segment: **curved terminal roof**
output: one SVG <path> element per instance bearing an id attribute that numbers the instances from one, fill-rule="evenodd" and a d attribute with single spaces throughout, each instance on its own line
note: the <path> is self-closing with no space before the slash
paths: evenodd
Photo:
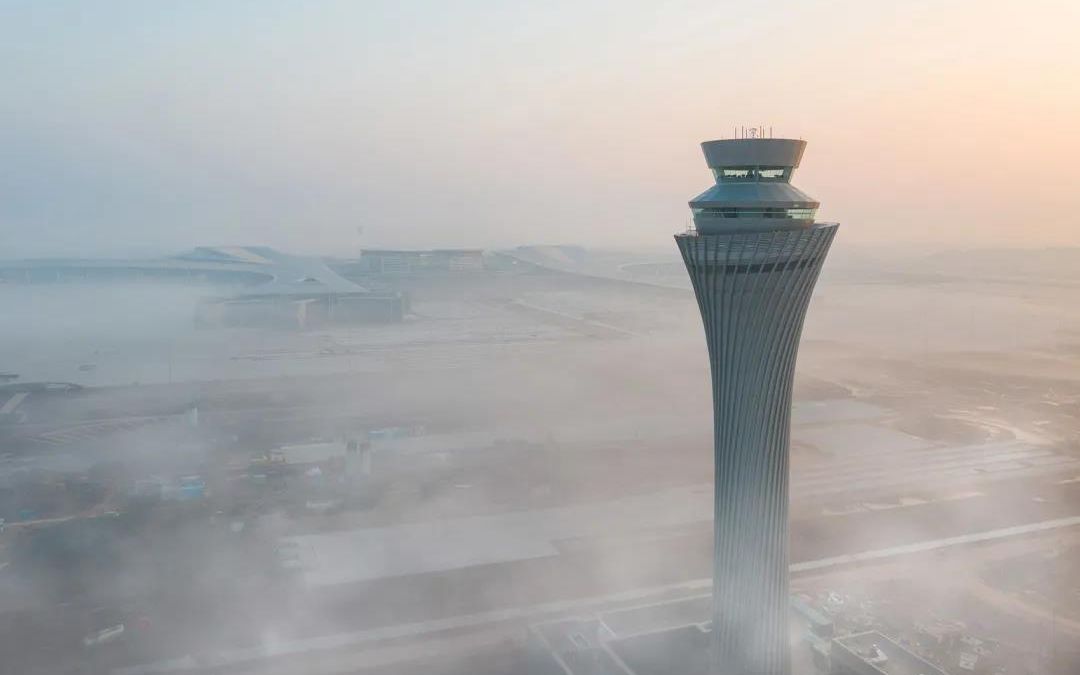
<path id="1" fill-rule="evenodd" d="M 111 278 L 206 280 L 243 285 L 242 296 L 307 296 L 365 294 L 372 291 L 338 275 L 319 258 L 289 255 L 268 247 L 200 247 L 175 256 L 153 259 L 49 259 L 0 261 L 0 281 L 7 275 L 13 279 L 90 279 Z"/>
<path id="2" fill-rule="evenodd" d="M 271 277 L 266 283 L 249 288 L 247 295 L 293 295 L 366 293 L 366 289 L 339 275 L 318 258 L 289 255 L 268 247 L 200 247 L 175 258 L 183 260 L 202 261 L 213 260 L 236 267 L 249 267 L 268 273 Z"/>

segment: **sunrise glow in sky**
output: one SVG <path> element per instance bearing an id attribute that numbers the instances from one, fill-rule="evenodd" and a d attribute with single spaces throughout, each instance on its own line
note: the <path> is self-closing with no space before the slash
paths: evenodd
<path id="1" fill-rule="evenodd" d="M 1075 197 L 1080 181 L 1080 45 L 1080 3 L 1062 0 L 921 2 L 836 1 L 759 3 L 618 1 L 464 2 L 209 0 L 201 2 L 50 2 L 9 0 L 0 8 L 0 257 L 166 252 L 200 244 L 263 244 L 307 252 L 352 255 L 362 246 L 504 246 L 528 243 L 578 243 L 595 246 L 671 247 L 670 235 L 688 221 L 687 200 L 710 183 L 697 143 L 730 134 L 733 125 L 763 124 L 810 143 L 794 183 L 821 201 L 820 218 L 844 222 L 844 238 L 867 245 L 917 243 L 947 246 L 1080 245 Z"/>

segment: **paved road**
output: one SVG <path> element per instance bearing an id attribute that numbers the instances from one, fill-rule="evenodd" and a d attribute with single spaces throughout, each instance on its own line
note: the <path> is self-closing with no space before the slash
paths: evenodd
<path id="1" fill-rule="evenodd" d="M 337 652 L 335 659 L 337 668 L 347 664 L 358 669 L 391 663 L 386 654 L 349 654 L 340 650 L 362 648 L 383 641 L 432 636 L 458 630 L 502 626 L 504 631 L 511 625 L 518 631 L 528 623 L 555 616 L 582 613 L 628 604 L 632 607 L 664 601 L 671 596 L 682 596 L 691 611 L 708 605 L 698 601 L 711 584 L 711 579 L 702 578 L 658 586 L 646 587 L 600 596 L 590 596 L 448 617 L 296 640 L 280 641 L 268 646 L 222 651 L 195 659 L 190 657 L 117 669 L 114 675 L 148 675 L 202 671 L 206 669 L 221 670 L 268 659 L 283 659 L 331 650 Z M 944 539 L 920 541 L 910 545 L 865 551 L 852 555 L 805 561 L 791 565 L 792 574 L 823 571 L 873 561 L 883 561 L 979 543 L 986 543 L 1080 527 L 1080 515 L 986 531 L 972 532 Z M 498 643 L 498 635 L 481 635 L 467 641 L 469 647 L 489 646 Z M 399 659 L 412 659 L 423 655 L 406 649 Z"/>

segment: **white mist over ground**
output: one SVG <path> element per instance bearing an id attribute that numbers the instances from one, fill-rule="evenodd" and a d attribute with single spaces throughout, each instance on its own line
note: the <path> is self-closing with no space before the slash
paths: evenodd
<path id="1" fill-rule="evenodd" d="M 100 530 L 109 518 L 154 517 L 138 545 L 122 538 L 110 570 L 60 575 L 81 603 L 123 607 L 132 632 L 104 659 L 120 670 L 190 658 L 233 660 L 303 658 L 311 675 L 335 644 L 341 659 L 385 659 L 385 672 L 404 672 L 429 658 L 373 648 L 373 636 L 412 635 L 441 655 L 429 633 L 441 626 L 462 631 L 463 663 L 434 668 L 434 672 L 497 672 L 486 630 L 499 632 L 497 653 L 510 660 L 528 624 L 546 612 L 580 613 L 584 598 L 638 598 L 706 589 L 710 550 L 711 432 L 707 358 L 697 309 L 673 252 L 626 253 L 545 247 L 489 256 L 490 270 L 393 279 L 412 296 L 404 322 L 309 329 L 194 328 L 195 305 L 213 288 L 154 284 L 6 284 L 1 287 L 0 371 L 19 375 L 7 388 L 44 380 L 82 384 L 78 392 L 27 390 L 4 425 L 0 473 L 11 524 L 0 536 L 0 556 L 18 550 L 23 521 Z M 986 254 L 898 255 L 840 249 L 817 290 L 803 336 L 793 422 L 791 544 L 799 592 L 891 595 L 869 577 L 814 562 L 994 531 L 1026 533 L 1024 556 L 1041 552 L 1041 539 L 1024 528 L 1075 517 L 1077 366 L 1080 322 L 1073 309 L 1075 267 L 1031 264 L 1038 253 L 1013 252 L 1014 267 Z M 276 484 L 267 476 L 268 455 L 288 444 L 335 443 L 370 437 L 372 474 L 359 482 L 331 461 Z M 987 560 L 949 544 L 951 564 L 966 589 L 934 605 L 958 620 L 973 622 L 968 595 L 992 599 L 1000 584 L 982 581 L 985 569 L 1006 569 L 1010 584 L 1023 586 L 1016 542 L 1003 540 Z M 84 633 L 99 622 L 81 605 L 52 616 L 52 639 L 23 640 L 13 667 L 79 657 Z M 203 505 L 147 508 L 129 500 L 136 486 L 205 481 L 209 492 Z M 0 579 L 8 608 L 46 612 L 58 593 L 20 573 Z M 163 568 L 186 576 L 215 568 L 183 601 L 158 576 Z M 73 485 L 104 486 L 98 502 L 79 506 L 58 498 L 60 476 Z M 983 612 L 977 633 L 1004 638 L 1012 620 Z M 923 563 L 887 560 L 917 579 Z M 0 636 L 20 642 L 15 627 Z M 1070 541 L 1061 526 L 1051 536 Z"/>

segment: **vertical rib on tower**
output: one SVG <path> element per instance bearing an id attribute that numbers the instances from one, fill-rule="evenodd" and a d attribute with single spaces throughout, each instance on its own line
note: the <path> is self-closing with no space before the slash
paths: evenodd
<path id="1" fill-rule="evenodd" d="M 675 236 L 701 309 L 710 360 L 714 410 L 715 484 L 712 631 L 714 672 L 737 675 L 790 675 L 790 648 L 788 634 L 788 485 L 790 417 L 793 377 L 800 334 L 810 297 L 837 226 L 812 222 L 815 202 L 780 180 L 795 197 L 781 203 L 758 190 L 758 200 L 748 199 L 745 185 L 722 185 L 724 157 L 739 164 L 736 179 L 757 174 L 752 141 L 723 141 L 706 144 L 706 157 L 718 174 L 717 186 L 693 201 L 697 231 Z M 802 141 L 784 141 L 799 146 L 783 177 L 788 177 L 802 153 Z M 778 162 L 776 142 L 764 150 L 771 167 Z M 739 145 L 725 156 L 723 143 Z"/>

